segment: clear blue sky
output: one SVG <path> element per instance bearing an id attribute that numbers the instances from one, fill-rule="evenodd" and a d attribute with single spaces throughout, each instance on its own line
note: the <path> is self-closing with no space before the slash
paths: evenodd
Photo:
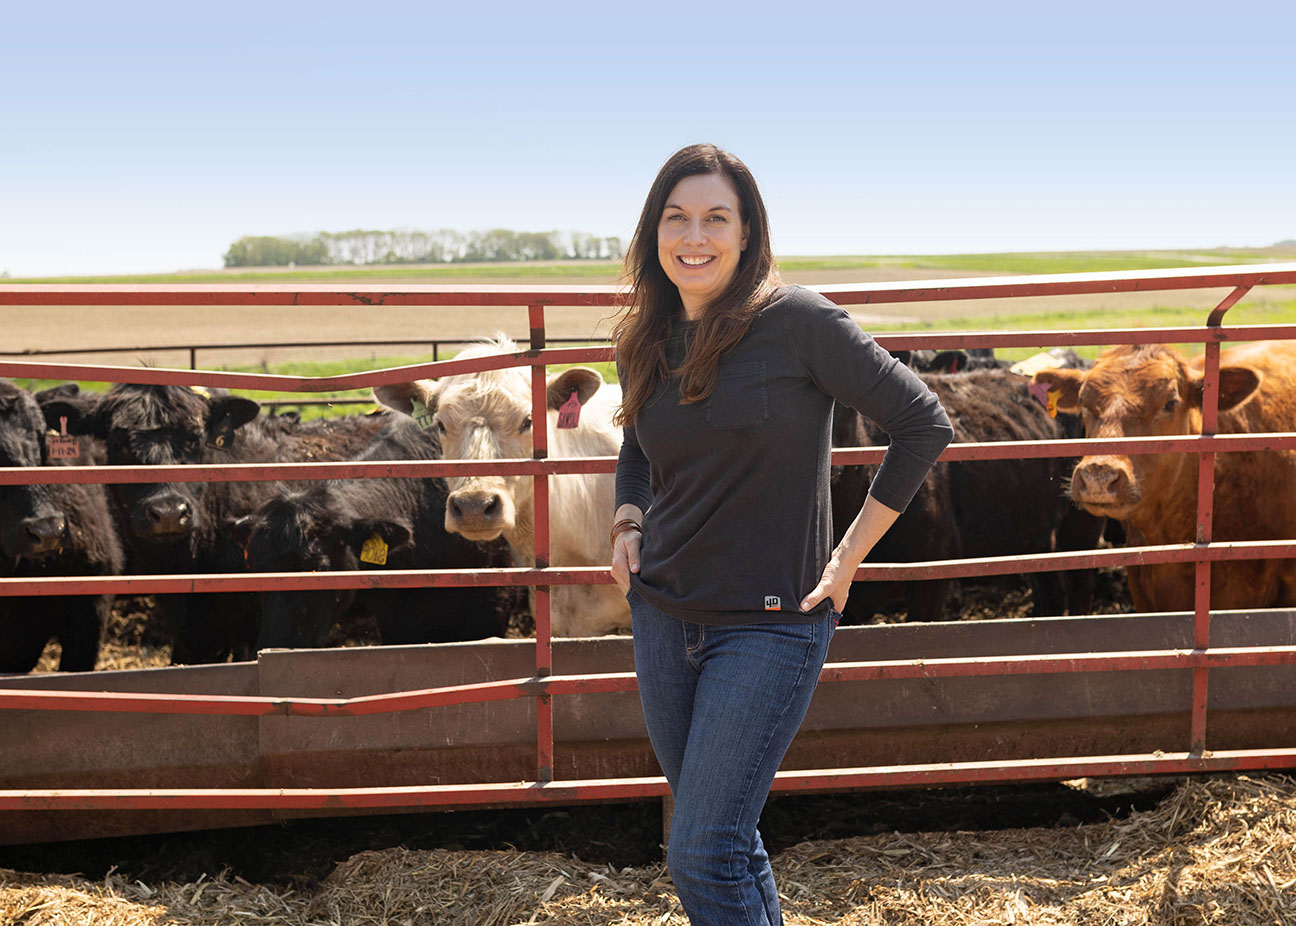
<path id="1" fill-rule="evenodd" d="M 921 3 L 754 3 L 596 4 L 383 2 L 61 3 L 5 3 L 0 24 L 0 270 L 19 275 L 148 271 L 220 266 L 222 252 L 239 236 L 356 228 L 566 229 L 627 237 L 655 170 L 680 145 L 709 139 L 739 154 L 760 180 L 781 255 L 1268 245 L 1296 233 L 1296 2 Z"/>

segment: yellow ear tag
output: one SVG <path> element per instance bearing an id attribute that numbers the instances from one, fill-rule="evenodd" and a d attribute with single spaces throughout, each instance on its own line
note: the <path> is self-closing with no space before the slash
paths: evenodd
<path id="1" fill-rule="evenodd" d="M 385 565 L 387 560 L 388 546 L 381 536 L 376 532 L 363 544 L 360 555 L 360 561 L 377 565 Z"/>
<path id="2" fill-rule="evenodd" d="M 1047 396 L 1047 412 L 1051 418 L 1056 418 L 1058 411 L 1058 403 L 1060 396 L 1060 391 L 1053 389 L 1049 389 Z"/>
<path id="3" fill-rule="evenodd" d="M 411 403 L 412 407 L 411 414 L 421 429 L 427 429 L 431 427 L 433 422 L 433 414 L 423 402 L 416 398 L 412 398 Z"/>

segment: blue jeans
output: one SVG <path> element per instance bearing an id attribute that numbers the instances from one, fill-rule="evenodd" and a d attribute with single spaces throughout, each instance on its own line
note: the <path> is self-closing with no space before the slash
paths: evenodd
<path id="1" fill-rule="evenodd" d="M 639 689 L 650 741 L 676 801 L 668 843 L 667 864 L 682 904 L 693 926 L 781 926 L 783 921 L 771 867 L 756 826 L 776 772 L 808 708 L 839 615 L 833 613 L 815 624 L 771 623 L 731 626 L 688 623 L 667 615 L 632 591 L 629 595 Z"/>

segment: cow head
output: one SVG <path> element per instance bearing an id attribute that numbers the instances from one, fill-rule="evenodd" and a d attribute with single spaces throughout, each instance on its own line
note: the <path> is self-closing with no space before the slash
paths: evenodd
<path id="1" fill-rule="evenodd" d="M 1035 381 L 1059 392 L 1058 408 L 1081 414 L 1088 438 L 1150 437 L 1201 433 L 1203 374 L 1170 347 L 1158 346 L 1119 346 L 1104 353 L 1090 370 L 1058 369 L 1036 373 Z M 1103 454 L 1084 457 L 1074 470 L 1071 487 L 1072 498 L 1092 514 L 1121 519 L 1129 517 L 1142 501 L 1149 481 L 1190 463 L 1187 458 L 1173 454 L 1142 454 L 1131 456 Z M 1260 381 L 1260 372 L 1246 366 L 1223 366 L 1220 370 L 1219 409 L 1223 412 L 1241 405 L 1255 393 Z"/>
<path id="2" fill-rule="evenodd" d="M 0 548 L 8 557 L 38 557 L 60 549 L 66 535 L 66 518 L 55 501 L 53 487 L 46 485 L 0 486 Z M 47 462 L 45 422 L 35 399 L 25 391 L 6 381 L 0 380 L 0 467 L 38 467 Z"/>
<path id="3" fill-rule="evenodd" d="M 230 521 L 229 529 L 234 540 L 244 548 L 247 565 L 253 572 L 306 572 L 359 570 L 361 550 L 375 535 L 381 539 L 390 552 L 410 545 L 413 529 L 408 521 L 400 518 L 371 518 L 356 514 L 343 491 L 328 483 L 317 483 L 302 491 L 288 492 L 266 502 L 252 514 Z M 262 623 L 257 648 L 322 646 L 330 625 L 343 614 L 355 598 L 355 589 L 262 592 Z"/>
<path id="4" fill-rule="evenodd" d="M 224 394 L 204 395 L 184 387 L 119 384 L 103 396 L 58 397 L 42 406 L 51 428 L 66 416 L 69 433 L 94 435 L 105 442 L 108 465 L 175 465 L 230 461 L 237 429 L 254 419 L 260 411 L 256 401 Z M 113 485 L 110 491 L 122 515 L 123 526 L 134 538 L 156 543 L 169 543 L 189 537 L 197 526 L 203 483 Z"/>
<path id="5" fill-rule="evenodd" d="M 444 459 L 485 460 L 532 457 L 531 382 L 527 369 L 514 367 L 477 373 L 453 375 L 442 379 L 379 387 L 374 390 L 380 402 L 397 411 L 415 415 L 424 407 L 430 412 L 428 423 L 438 431 Z M 534 517 L 534 483 L 530 475 L 449 477 L 445 529 L 475 541 L 489 541 L 504 535 L 509 538 L 521 527 L 530 530 Z M 603 384 L 602 375 L 589 367 L 574 367 L 547 378 L 547 419 L 557 420 L 558 409 L 573 397 L 583 406 Z M 496 340 L 464 349 L 455 359 L 513 353 L 517 347 L 502 335 Z"/>

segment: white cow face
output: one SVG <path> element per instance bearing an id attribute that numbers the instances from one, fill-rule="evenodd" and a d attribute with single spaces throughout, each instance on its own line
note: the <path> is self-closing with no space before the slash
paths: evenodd
<path id="1" fill-rule="evenodd" d="M 395 409 L 411 413 L 416 399 L 432 412 L 431 425 L 439 431 L 443 458 L 473 460 L 533 458 L 530 370 L 517 367 L 375 389 L 380 401 Z M 445 523 L 447 529 L 475 541 L 489 541 L 503 535 L 509 540 L 532 533 L 534 521 L 534 481 L 529 475 L 480 475 L 449 478 Z M 557 410 L 575 394 L 582 406 L 604 383 L 600 374 L 591 368 L 575 367 L 547 379 L 547 419 L 557 420 Z M 487 345 L 464 350 L 457 359 L 505 352 Z M 550 426 L 549 439 L 552 444 L 554 429 Z"/>

